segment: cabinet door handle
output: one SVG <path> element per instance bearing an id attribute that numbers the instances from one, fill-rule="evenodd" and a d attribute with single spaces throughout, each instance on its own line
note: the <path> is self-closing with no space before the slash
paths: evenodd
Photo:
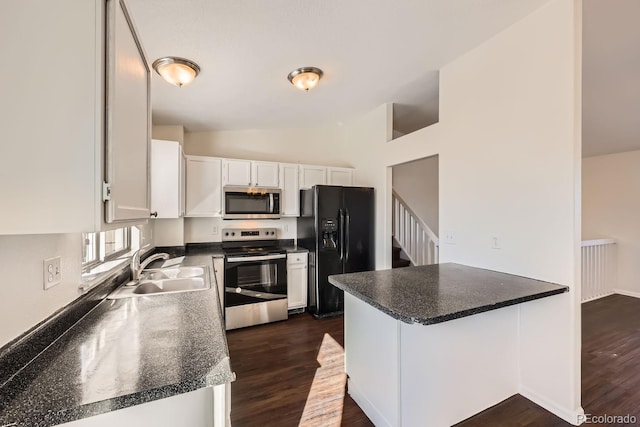
<path id="1" fill-rule="evenodd" d="M 151 212 L 150 215 L 151 216 L 156 217 L 157 219 L 158 213 L 156 210 L 155 212 Z"/>

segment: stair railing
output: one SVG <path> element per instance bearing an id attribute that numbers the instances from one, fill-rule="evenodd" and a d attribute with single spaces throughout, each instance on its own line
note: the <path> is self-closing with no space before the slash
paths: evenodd
<path id="1" fill-rule="evenodd" d="M 431 229 L 413 212 L 402 198 L 394 191 L 392 191 L 393 217 L 393 225 L 394 237 L 413 265 L 425 265 L 438 263 L 439 239 Z"/>
<path id="2" fill-rule="evenodd" d="M 613 294 L 616 287 L 617 275 L 616 246 L 616 241 L 612 239 L 584 240 L 581 244 L 582 282 L 582 290 L 581 301 L 585 302 Z"/>

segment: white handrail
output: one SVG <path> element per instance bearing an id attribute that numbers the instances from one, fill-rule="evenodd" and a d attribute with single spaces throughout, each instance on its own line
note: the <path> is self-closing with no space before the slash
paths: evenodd
<path id="1" fill-rule="evenodd" d="M 616 287 L 617 277 L 616 242 L 614 239 L 599 239 L 595 240 L 581 241 L 582 285 L 581 284 L 582 293 L 582 302 L 590 301 L 596 299 L 613 294 Z"/>
<path id="2" fill-rule="evenodd" d="M 438 263 L 439 253 L 439 239 L 426 223 L 419 218 L 396 192 L 392 190 L 393 216 L 393 223 L 394 237 L 400 246 L 409 258 L 413 265 L 425 265 Z"/>

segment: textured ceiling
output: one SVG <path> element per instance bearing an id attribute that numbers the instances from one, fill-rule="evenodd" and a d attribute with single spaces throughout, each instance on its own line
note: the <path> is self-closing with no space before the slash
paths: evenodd
<path id="1" fill-rule="evenodd" d="M 162 81 L 154 72 L 152 83 L 153 124 L 181 124 L 189 131 L 278 128 L 319 126 L 352 120 L 383 103 L 397 103 L 396 120 L 403 133 L 437 117 L 438 69 L 442 66 L 538 8 L 549 0 L 326 0 L 318 2 L 295 0 L 129 0 L 128 4 L 150 62 L 161 56 L 180 56 L 193 60 L 201 66 L 203 73 L 190 85 L 179 89 Z M 307 93 L 295 89 L 285 78 L 290 71 L 301 66 L 316 66 L 324 69 L 325 75 L 317 88 Z"/>
<path id="2" fill-rule="evenodd" d="M 628 151 L 640 149 L 640 0 L 583 0 L 583 129 L 582 136 L 584 157 Z"/>

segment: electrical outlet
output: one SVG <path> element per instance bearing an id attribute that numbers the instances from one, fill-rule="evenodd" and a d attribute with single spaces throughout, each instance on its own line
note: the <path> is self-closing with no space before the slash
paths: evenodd
<path id="1" fill-rule="evenodd" d="M 60 283 L 61 281 L 61 257 L 57 256 L 49 259 L 45 259 L 43 263 L 44 264 L 43 273 L 43 284 L 45 290 L 50 288 Z"/>
<path id="2" fill-rule="evenodd" d="M 501 249 L 501 241 L 499 237 L 498 236 L 494 234 L 491 238 L 491 248 L 494 249 Z"/>
<path id="3" fill-rule="evenodd" d="M 449 231 L 445 231 L 444 236 L 444 242 L 445 244 L 454 245 L 456 244 L 456 235 L 455 231 L 447 230 Z"/>
<path id="4" fill-rule="evenodd" d="M 212 234 L 214 235 L 218 235 L 218 226 L 216 225 L 214 225 L 212 230 Z"/>
<path id="5" fill-rule="evenodd" d="M 286 234 L 289 230 L 289 228 L 288 224 L 284 224 L 283 229 L 283 230 Z"/>

